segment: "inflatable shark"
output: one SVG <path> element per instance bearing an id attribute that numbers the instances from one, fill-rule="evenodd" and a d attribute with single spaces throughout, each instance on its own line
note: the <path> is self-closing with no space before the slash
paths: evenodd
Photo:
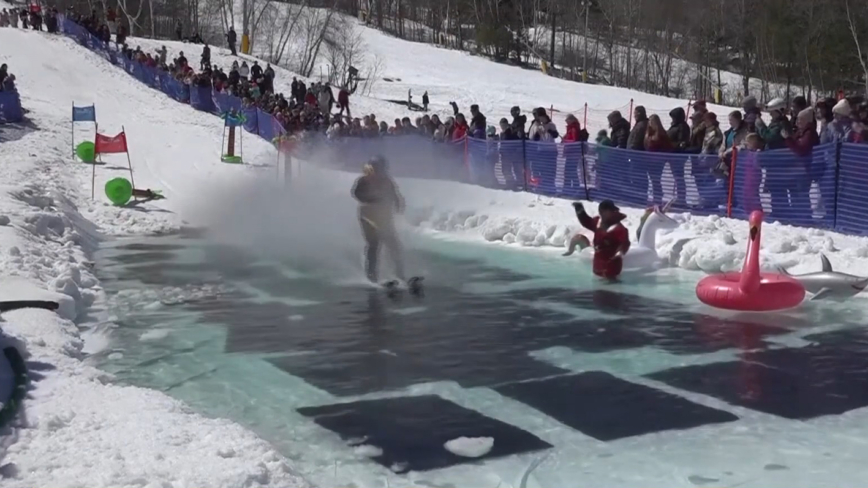
<path id="1" fill-rule="evenodd" d="M 783 267 L 778 268 L 781 273 L 792 277 L 801 282 L 807 291 L 813 294 L 810 300 L 816 300 L 829 298 L 834 299 L 845 299 L 856 295 L 868 287 L 868 278 L 861 277 L 834 271 L 827 257 L 821 253 L 822 271 L 800 275 L 791 275 Z"/>

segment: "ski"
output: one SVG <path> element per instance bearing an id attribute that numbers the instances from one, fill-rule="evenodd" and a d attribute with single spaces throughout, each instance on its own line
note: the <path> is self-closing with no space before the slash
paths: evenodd
<path id="1" fill-rule="evenodd" d="M 408 279 L 406 283 L 406 288 L 411 294 L 420 295 L 422 291 L 422 283 L 424 279 L 423 277 L 414 276 Z M 395 279 L 380 283 L 381 287 L 391 294 L 395 294 L 403 290 L 402 281 Z"/>

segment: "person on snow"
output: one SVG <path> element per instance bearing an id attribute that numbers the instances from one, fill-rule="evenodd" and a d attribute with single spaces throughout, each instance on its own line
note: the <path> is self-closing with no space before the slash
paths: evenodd
<path id="1" fill-rule="evenodd" d="M 211 60 L 211 56 L 210 47 L 206 44 L 204 44 L 202 52 L 200 62 L 200 70 L 205 70 L 206 67 L 210 67 Z"/>
<path id="2" fill-rule="evenodd" d="M 758 117 L 755 122 L 757 133 L 766 143 L 766 150 L 783 149 L 786 145 L 782 132 L 793 133 L 790 124 L 785 114 L 786 102 L 781 98 L 775 98 L 765 107 L 769 112 L 771 119 L 768 125 L 764 122 L 762 118 Z"/>
<path id="3" fill-rule="evenodd" d="M 758 102 L 755 96 L 749 95 L 743 99 L 742 103 L 743 119 L 748 128 L 748 133 L 756 133 L 756 120 L 761 116 L 761 111 L 758 106 Z"/>
<path id="4" fill-rule="evenodd" d="M 241 78 L 245 80 L 249 79 L 250 71 L 250 69 L 246 61 L 242 61 L 242 62 L 239 68 L 239 74 Z"/>
<path id="5" fill-rule="evenodd" d="M 534 112 L 535 120 L 532 124 L 529 133 L 530 138 L 535 141 L 551 142 L 558 138 L 559 134 L 557 128 L 548 116 L 544 108 L 537 108 Z"/>
<path id="6" fill-rule="evenodd" d="M 385 246 L 393 262 L 396 276 L 400 280 L 405 281 L 402 250 L 395 226 L 394 219 L 395 213 L 403 213 L 405 204 L 396 183 L 388 174 L 387 162 L 383 156 L 374 156 L 364 168 L 364 175 L 358 178 L 352 187 L 351 194 L 359 203 L 359 220 L 365 243 L 365 272 L 368 280 L 377 284 L 379 277 L 379 254 L 381 244 Z"/>
<path id="7" fill-rule="evenodd" d="M 526 132 L 526 127 L 527 119 L 526 115 L 521 114 L 521 109 L 517 106 L 513 106 L 510 111 L 510 114 L 512 118 L 512 122 L 511 125 L 513 132 L 517 135 L 519 139 L 524 139 L 527 137 Z"/>
<path id="8" fill-rule="evenodd" d="M 346 87 L 344 86 L 339 90 L 338 97 L 339 115 L 343 115 L 345 110 L 347 117 L 351 117 L 349 102 L 349 93 Z"/>
<path id="9" fill-rule="evenodd" d="M 686 115 L 685 110 L 681 107 L 677 107 L 669 112 L 671 122 L 667 134 L 671 142 L 675 152 L 685 151 L 690 143 L 691 134 L 691 130 L 686 120 Z M 676 201 L 681 204 L 686 204 L 686 184 L 684 176 L 684 168 L 686 161 L 679 158 L 675 161 L 670 161 L 670 166 L 676 188 Z"/>
<path id="10" fill-rule="evenodd" d="M 671 153 L 673 150 L 673 146 L 659 116 L 655 114 L 649 118 L 643 145 L 646 151 L 653 152 Z M 652 194 L 654 202 L 661 203 L 663 198 L 662 177 L 664 165 L 656 161 L 650 161 L 643 164 L 644 171 L 636 171 L 635 179 L 640 180 L 639 186 L 646 189 L 645 179 L 650 179 L 652 188 Z"/>
<path id="11" fill-rule="evenodd" d="M 791 133 L 785 128 L 782 133 L 786 145 L 796 156 L 787 170 L 787 176 L 784 187 L 769 184 L 769 191 L 771 198 L 772 212 L 781 211 L 781 204 L 785 208 L 789 207 L 793 216 L 810 218 L 811 212 L 810 192 L 812 181 L 819 181 L 824 173 L 824 161 L 818 161 L 815 165 L 812 156 L 814 147 L 820 142 L 815 119 L 815 112 L 807 107 L 797 114 L 795 132 Z"/>
<path id="12" fill-rule="evenodd" d="M 589 137 L 587 130 L 583 129 L 575 116 L 570 113 L 566 118 L 567 128 L 566 126 L 566 131 L 562 139 L 562 142 L 584 142 L 588 141 Z"/>
<path id="13" fill-rule="evenodd" d="M 592 243 L 594 247 L 593 272 L 597 276 L 612 280 L 616 279 L 620 275 L 623 268 L 623 258 L 629 250 L 630 246 L 629 232 L 622 222 L 626 217 L 611 200 L 604 200 L 599 204 L 598 209 L 599 217 L 589 217 L 580 201 L 573 203 L 577 218 L 582 226 L 594 233 Z M 577 236 L 572 239 L 570 246 L 574 251 L 574 241 L 576 246 L 580 245 L 582 239 Z"/>
<path id="14" fill-rule="evenodd" d="M 719 127 L 719 123 L 715 114 L 711 112 L 705 112 L 702 124 L 702 131 L 704 136 L 699 157 L 693 157 L 691 169 L 700 199 L 700 207 L 707 208 L 717 207 L 723 201 L 723 196 L 715 178 L 712 173 L 719 160 L 719 152 L 723 142 L 723 134 Z"/>
<path id="15" fill-rule="evenodd" d="M 231 55 L 236 56 L 237 54 L 236 49 L 237 35 L 234 29 L 235 28 L 231 26 L 227 34 L 227 40 L 228 46 L 231 52 Z"/>
<path id="16" fill-rule="evenodd" d="M 481 113 L 477 104 L 470 105 L 471 120 L 470 125 L 473 129 L 474 132 L 482 132 L 482 137 L 478 138 L 485 138 L 485 131 L 487 127 L 487 120 L 485 116 Z"/>
<path id="17" fill-rule="evenodd" d="M 644 141 L 648 127 L 648 119 L 645 107 L 643 106 L 636 106 L 634 109 L 634 115 L 635 123 L 629 134 L 626 148 L 628 149 L 641 151 L 645 149 Z"/>
<path id="18" fill-rule="evenodd" d="M 630 125 L 628 120 L 624 119 L 620 111 L 612 111 L 607 117 L 611 129 L 610 138 L 612 147 L 616 147 L 624 149 L 627 148 L 628 141 L 630 133 Z"/>
<path id="19" fill-rule="evenodd" d="M 850 134 L 852 130 L 852 120 L 851 118 L 852 112 L 850 104 L 846 98 L 837 102 L 832 109 L 832 121 L 827 124 L 823 132 L 822 130 L 821 143 L 827 143 L 843 141 L 848 142 L 850 138 Z"/>
<path id="20" fill-rule="evenodd" d="M 430 100 L 429 101 L 429 96 L 427 91 L 426 90 L 423 94 L 422 100 L 423 110 L 427 112 Z"/>
<path id="21" fill-rule="evenodd" d="M 260 79 L 263 75 L 263 70 L 258 63 L 258 61 L 254 61 L 253 65 L 250 67 L 250 71 L 251 79 L 255 81 Z"/>
<path id="22" fill-rule="evenodd" d="M 454 125 L 452 129 L 452 135 L 451 139 L 454 143 L 460 141 L 465 138 L 468 134 L 469 128 L 465 118 L 463 114 L 459 113 L 455 116 Z"/>
<path id="23" fill-rule="evenodd" d="M 799 113 L 803 110 L 809 107 L 807 100 L 804 96 L 796 96 L 792 101 L 790 113 L 790 120 L 791 126 L 795 127 L 797 124 L 797 118 Z"/>

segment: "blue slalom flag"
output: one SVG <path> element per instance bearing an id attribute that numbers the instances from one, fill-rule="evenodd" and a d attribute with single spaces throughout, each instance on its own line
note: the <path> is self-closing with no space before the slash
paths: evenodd
<path id="1" fill-rule="evenodd" d="M 77 107 L 73 106 L 72 117 L 73 122 L 96 122 L 95 111 L 95 106 L 93 105 L 91 106 L 81 107 Z"/>
<path id="2" fill-rule="evenodd" d="M 231 110 L 225 112 L 221 115 L 225 122 L 225 126 L 229 127 L 233 127 L 242 126 L 246 121 L 246 117 L 241 113 L 236 112 Z"/>

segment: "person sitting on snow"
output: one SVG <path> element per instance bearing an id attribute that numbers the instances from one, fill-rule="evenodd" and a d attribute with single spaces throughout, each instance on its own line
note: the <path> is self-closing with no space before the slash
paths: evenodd
<path id="1" fill-rule="evenodd" d="M 593 268 L 593 273 L 598 276 L 612 280 L 616 279 L 621 273 L 623 266 L 623 257 L 628 251 L 630 247 L 629 233 L 626 227 L 621 223 L 626 217 L 611 200 L 604 200 L 599 204 L 598 209 L 599 217 L 590 217 L 585 211 L 582 203 L 578 202 L 573 203 L 577 218 L 582 226 L 594 233 L 593 240 L 594 251 Z M 585 236 L 575 236 L 571 242 L 571 249 L 580 244 Z"/>

